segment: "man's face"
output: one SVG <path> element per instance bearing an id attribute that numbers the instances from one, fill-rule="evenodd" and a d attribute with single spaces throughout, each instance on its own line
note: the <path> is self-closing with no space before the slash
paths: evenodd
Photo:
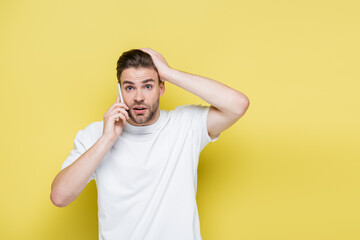
<path id="1" fill-rule="evenodd" d="M 130 119 L 129 118 L 128 122 L 133 125 L 140 126 L 153 124 L 158 119 L 159 115 L 159 97 L 163 95 L 165 89 L 163 81 L 159 86 L 159 81 L 157 72 L 151 68 L 135 68 L 131 67 L 124 70 L 123 71 L 120 78 L 121 84 L 121 88 L 124 100 L 129 109 L 128 111 Z"/>

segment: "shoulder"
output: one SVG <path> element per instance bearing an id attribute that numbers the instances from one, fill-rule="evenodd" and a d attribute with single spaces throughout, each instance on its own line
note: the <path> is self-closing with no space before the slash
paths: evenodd
<path id="1" fill-rule="evenodd" d="M 91 123 L 88 125 L 87 126 L 84 130 L 85 131 L 92 135 L 96 135 L 100 133 L 98 132 L 103 130 L 103 121 L 96 121 L 92 123 Z"/>
<path id="2" fill-rule="evenodd" d="M 97 121 L 87 125 L 84 129 L 79 130 L 76 136 L 76 140 L 77 139 L 83 143 L 85 145 L 91 146 L 102 136 L 103 130 L 103 121 Z"/>
<path id="3" fill-rule="evenodd" d="M 185 105 L 176 107 L 174 110 L 170 111 L 176 114 L 187 113 L 193 113 L 207 111 L 209 110 L 209 107 L 207 106 L 191 104 L 192 105 L 188 104 L 190 105 Z"/>
<path id="4" fill-rule="evenodd" d="M 206 117 L 210 108 L 211 107 L 200 105 L 190 104 L 192 105 L 185 105 L 176 107 L 175 109 L 169 112 L 169 115 L 172 120 L 176 119 L 181 122 L 186 121 L 198 121 L 196 120 L 202 121 L 202 119 Z"/>

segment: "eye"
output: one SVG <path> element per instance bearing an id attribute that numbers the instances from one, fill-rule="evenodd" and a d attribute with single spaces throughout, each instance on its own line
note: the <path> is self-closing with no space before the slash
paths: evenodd
<path id="1" fill-rule="evenodd" d="M 126 89 L 128 91 L 132 90 L 134 88 L 131 86 L 127 86 Z"/>
<path id="2" fill-rule="evenodd" d="M 148 89 L 152 89 L 152 85 L 146 85 L 145 88 Z"/>

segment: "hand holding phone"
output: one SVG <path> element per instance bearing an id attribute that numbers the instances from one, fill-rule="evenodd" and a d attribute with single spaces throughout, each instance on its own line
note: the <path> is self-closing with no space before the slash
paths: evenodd
<path id="1" fill-rule="evenodd" d="M 129 118 L 129 116 L 128 112 L 129 108 L 124 102 L 119 85 L 118 86 L 119 93 L 117 96 L 116 101 L 108 110 L 104 115 L 104 119 L 103 136 L 107 139 L 113 142 L 117 141 L 116 140 L 122 132 L 124 126 Z"/>

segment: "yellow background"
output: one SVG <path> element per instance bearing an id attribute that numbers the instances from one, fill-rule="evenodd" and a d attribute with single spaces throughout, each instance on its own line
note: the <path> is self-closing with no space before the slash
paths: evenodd
<path id="1" fill-rule="evenodd" d="M 360 29 L 359 0 L 332 1 L 279 1 L 240 1 L 236 0 L 200 1 L 185 0 L 181 1 L 92 1 L 17 0 L 0 2 L 0 54 L 1 150 L 0 181 L 1 185 L 0 212 L 0 239 L 98 239 L 97 210 L 95 181 L 91 182 L 77 200 L 64 209 L 53 206 L 49 199 L 51 182 L 72 148 L 76 133 L 92 122 L 102 120 L 103 115 L 116 98 L 116 61 L 122 52 L 133 48 L 150 47 L 160 52 L 173 68 L 218 80 L 246 94 L 251 102 L 249 110 L 240 121 L 223 133 L 218 141 L 207 146 L 201 155 L 198 171 L 198 192 L 197 197 L 203 240 L 233 239 L 260 240 L 306 240 L 360 239 L 360 156 L 359 152 L 360 132 L 360 73 Z M 161 108 L 170 110 L 179 105 L 193 103 L 205 104 L 203 100 L 167 83 L 166 93 L 161 99 Z"/>

